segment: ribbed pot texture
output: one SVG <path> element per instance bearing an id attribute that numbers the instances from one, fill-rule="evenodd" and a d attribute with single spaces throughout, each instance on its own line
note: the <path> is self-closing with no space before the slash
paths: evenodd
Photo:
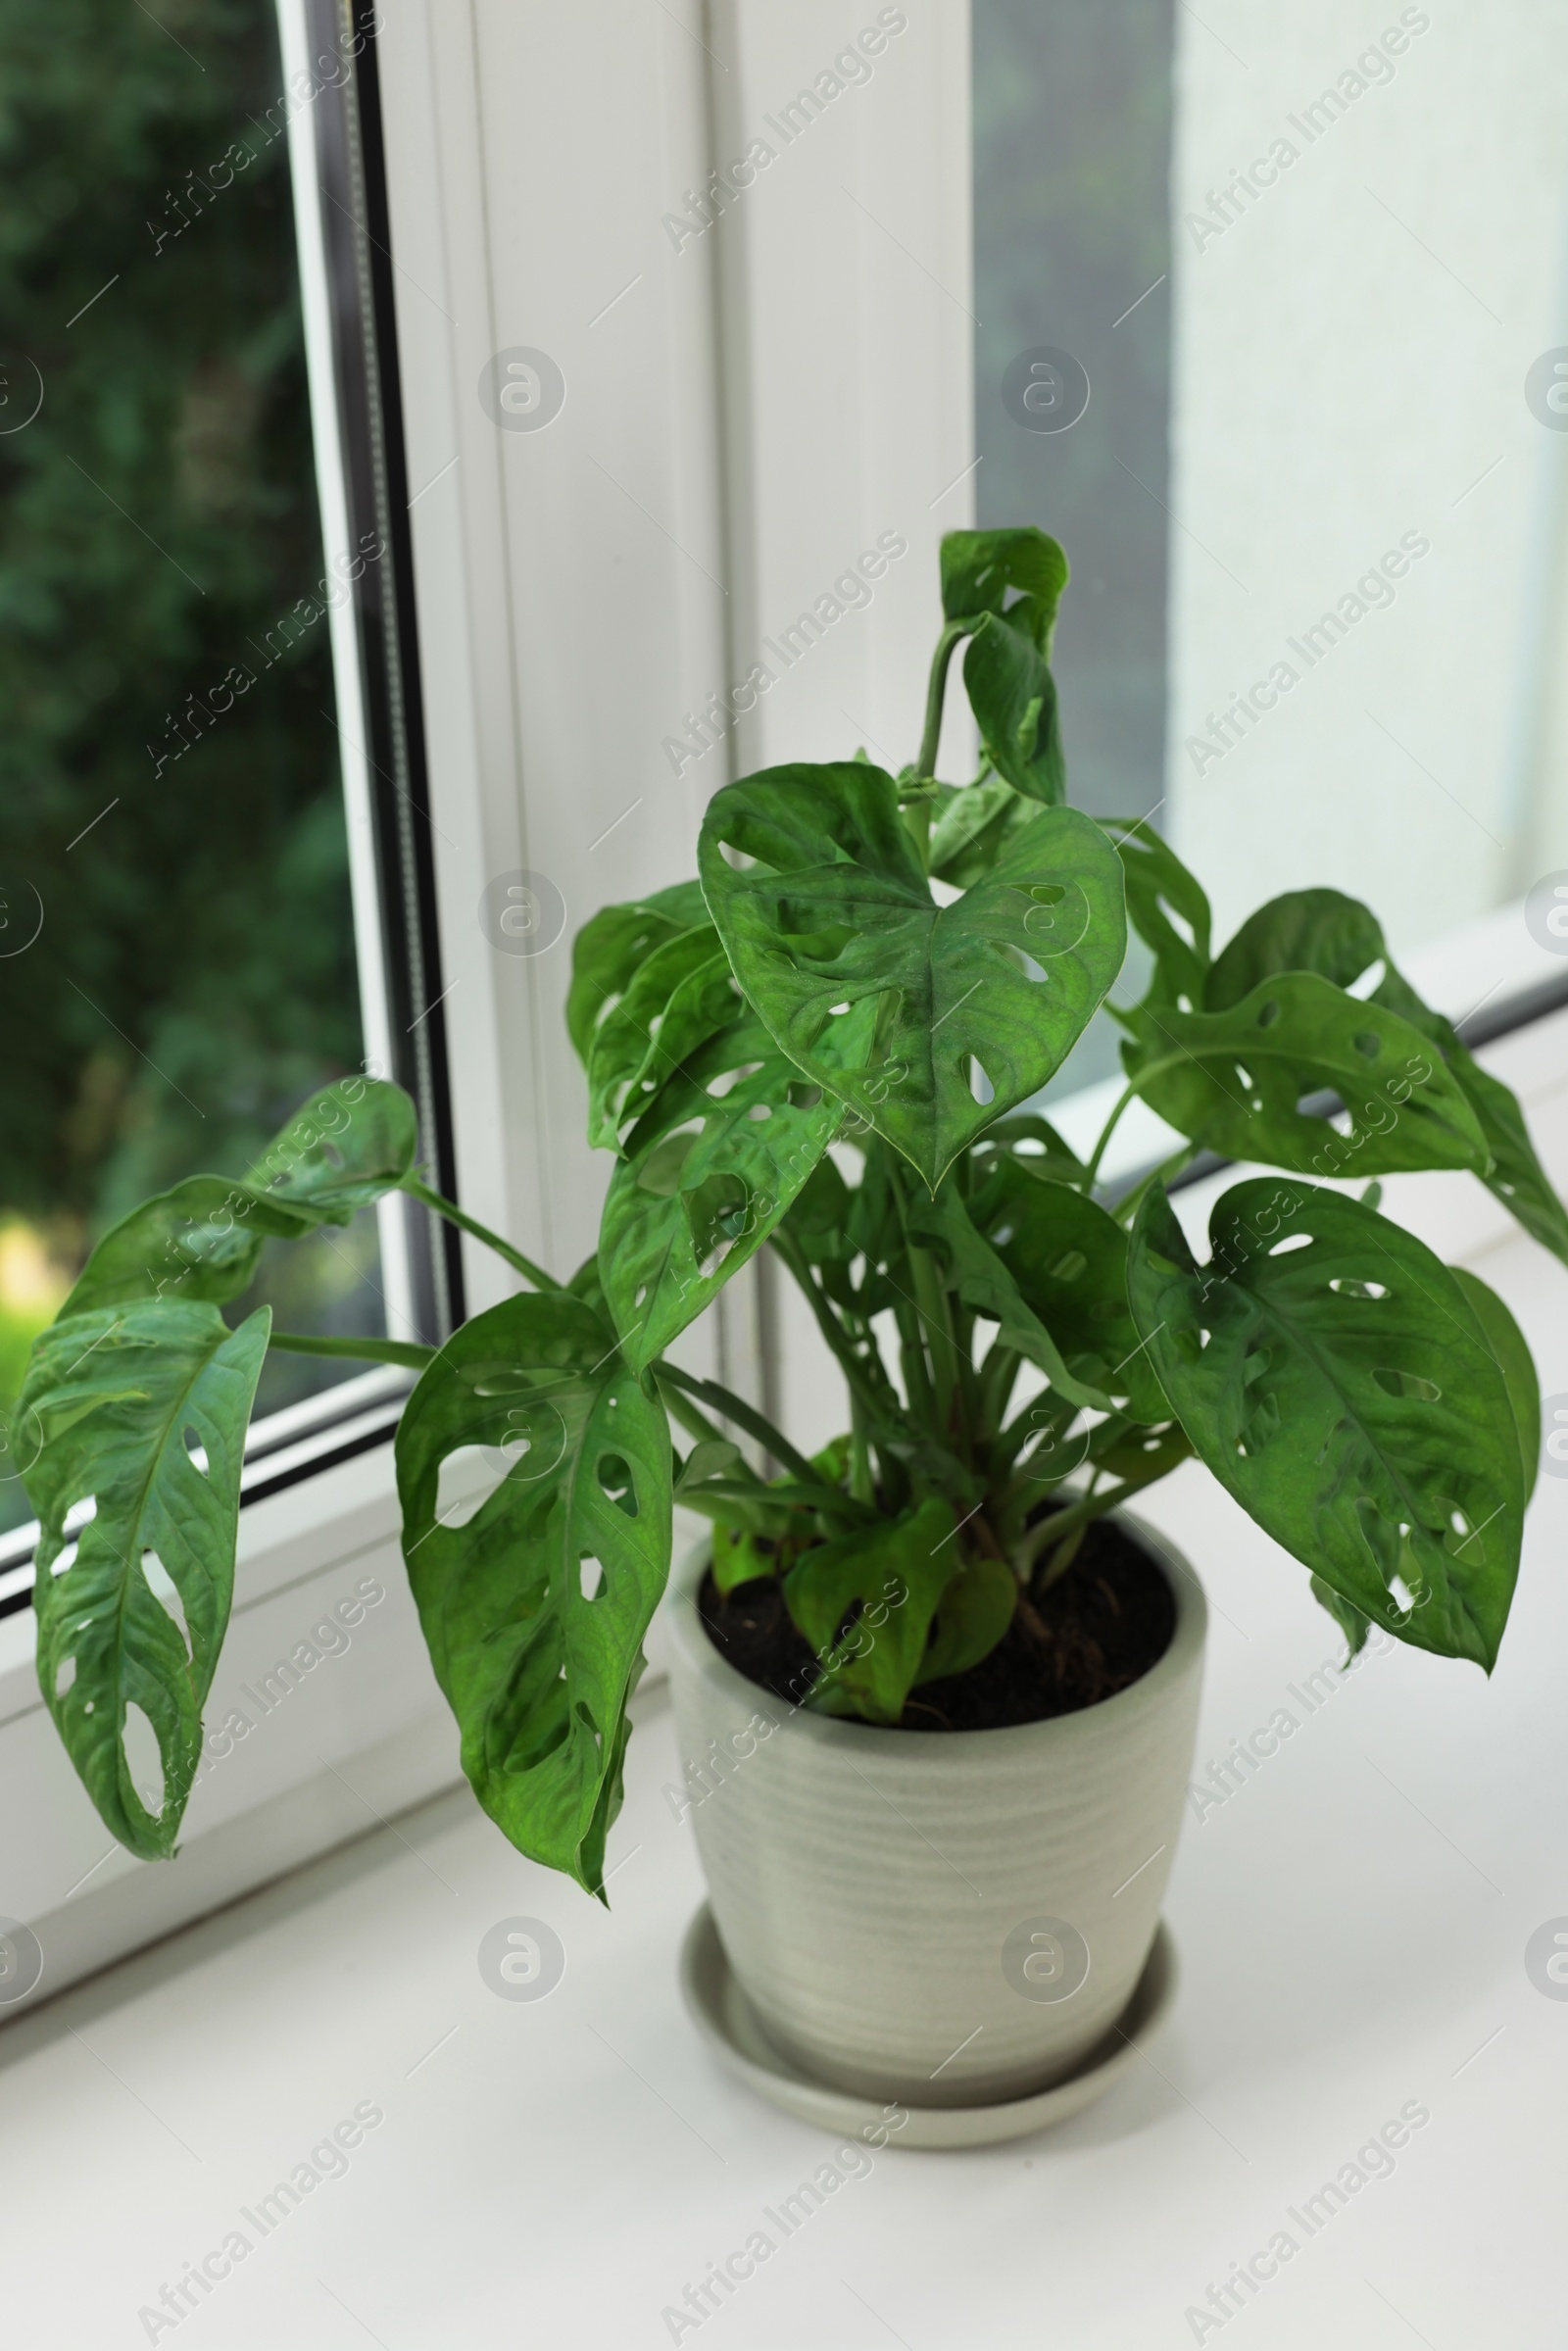
<path id="1" fill-rule="evenodd" d="M 709 1559 L 706 1545 L 685 1558 L 673 1583 L 673 1706 L 698 1842 L 724 1951 L 766 2034 L 783 2056 L 816 2080 L 846 2090 L 926 2106 L 975 2105 L 1028 2095 L 1067 2076 L 1107 2035 L 1129 2002 L 1152 1947 L 1178 1833 L 1196 1735 L 1206 1620 L 1202 1591 L 1190 1567 L 1154 1531 L 1125 1514 L 1118 1521 L 1165 1574 L 1176 1599 L 1176 1628 L 1167 1652 L 1137 1684 L 1101 1704 L 1035 1725 L 953 1733 L 895 1731 L 797 1710 L 730 1668 L 706 1635 L 694 1603 Z"/>

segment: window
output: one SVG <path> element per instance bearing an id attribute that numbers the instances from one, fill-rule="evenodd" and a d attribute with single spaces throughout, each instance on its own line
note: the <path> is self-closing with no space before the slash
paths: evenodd
<path id="1" fill-rule="evenodd" d="M 303 1098 L 362 1063 L 393 1074 L 416 1094 L 438 1167 L 450 1156 L 401 440 L 387 331 L 389 273 L 373 67 L 374 12 L 197 0 L 157 17 L 111 0 L 76 0 L 40 18 L 11 11 L 4 34 L 10 226 L 0 285 L 5 381 L 0 416 L 0 1007 L 8 1043 L 0 1098 L 0 1407 L 16 1394 L 32 1333 L 50 1319 L 95 1238 L 139 1198 L 198 1170 L 241 1173 Z M 271 1247 L 240 1315 L 265 1298 L 280 1322 L 305 1331 L 439 1335 L 456 1311 L 455 1262 L 401 1200 L 293 1248 Z M 253 1492 L 391 1426 L 400 1378 L 316 1358 L 270 1357 L 251 1440 Z M 19 1477 L 0 1482 L 0 1533 L 28 1516 Z M 25 1569 L 5 1578 L 13 1605 L 25 1598 Z"/>
<path id="2" fill-rule="evenodd" d="M 1037 521 L 1062 538 L 1073 563 L 1056 658 L 1074 794 L 1092 808 L 1148 808 L 1210 890 L 1220 938 L 1274 893 L 1321 884 L 1369 900 L 1416 983 L 1477 1038 L 1564 996 L 1561 943 L 1547 926 L 1568 847 L 1561 752 L 1562 409 L 1568 351 L 1552 347 L 1568 142 L 1547 74 L 1522 70 L 1523 42 L 1488 12 L 1393 8 L 1352 40 L 1309 11 L 1174 11 L 1167 0 L 1119 0 L 1091 12 L 1029 0 L 973 0 L 977 519 Z M 1090 1033 L 1052 1092 L 1057 1102 L 1098 1081 L 1083 1123 L 1101 1116 L 1116 1064 L 1109 1034 Z M 1151 1122 L 1133 1117 L 1116 1149 L 1152 1158 Z M 1467 171 L 1451 172 L 1446 125 L 1462 124 Z"/>

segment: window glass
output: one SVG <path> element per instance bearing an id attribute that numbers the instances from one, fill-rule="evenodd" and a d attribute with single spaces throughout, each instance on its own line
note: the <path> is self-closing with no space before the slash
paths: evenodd
<path id="1" fill-rule="evenodd" d="M 1560 102 L 1568 29 L 1526 0 L 1440 11 L 1401 5 L 1359 23 L 1338 9 L 1172 9 L 1169 0 L 973 0 L 977 503 L 982 523 L 1037 522 L 1062 539 L 1073 566 L 1056 646 L 1072 796 L 1091 810 L 1149 808 L 1210 891 L 1219 940 L 1274 894 L 1327 885 L 1373 904 L 1394 953 L 1446 1010 L 1494 1022 L 1510 1000 L 1568 981 L 1568 346 L 1563 312 L 1568 121 Z M 1110 1039 L 1097 1029 L 1056 1083 L 1057 1094 L 1110 1072 Z"/>
<path id="2" fill-rule="evenodd" d="M 67 0 L 41 11 L 0 5 L 0 128 L 7 192 L 0 257 L 0 1402 L 15 1393 L 32 1333 L 50 1318 L 96 1236 L 141 1197 L 198 1169 L 241 1173 L 301 1099 L 364 1059 L 328 620 L 344 586 L 324 573 L 315 481 L 277 25 L 267 0 L 167 0 L 155 16 L 118 0 Z M 282 1324 L 313 1331 L 383 1330 L 376 1221 L 372 1215 L 269 1257 L 236 1317 L 267 1298 Z M 275 1409 L 363 1367 L 270 1357 L 258 1410 Z M 20 1482 L 0 1483 L 0 1524 L 27 1516 Z"/>

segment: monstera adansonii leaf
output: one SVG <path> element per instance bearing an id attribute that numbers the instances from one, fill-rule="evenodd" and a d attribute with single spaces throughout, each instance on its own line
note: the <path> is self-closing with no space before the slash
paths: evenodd
<path id="1" fill-rule="evenodd" d="M 1289 970 L 1264 980 L 1225 1009 L 1189 1011 L 1148 1000 L 1123 1019 L 1132 1034 L 1123 1057 L 1147 1103 L 1181 1134 L 1232 1159 L 1263 1161 L 1304 1174 L 1361 1176 L 1437 1167 L 1487 1169 L 1491 1156 L 1476 1114 L 1438 1050 L 1398 1013 L 1349 995 L 1310 970 Z M 1308 1099 L 1327 1092 L 1337 1095 L 1350 1115 L 1350 1133 L 1343 1136 Z"/>
<path id="2" fill-rule="evenodd" d="M 1035 528 L 946 533 L 940 551 L 943 611 L 952 630 L 966 626 L 971 639 L 964 660 L 964 685 L 992 764 L 1008 785 L 1031 800 L 1054 807 L 1065 797 L 1065 769 L 1055 685 L 1049 663 L 1057 607 L 1068 578 L 1068 563 L 1059 543 Z"/>
<path id="3" fill-rule="evenodd" d="M 719 792 L 709 806 L 699 852 L 704 890 L 738 980 L 785 1054 L 805 1074 L 843 1101 L 911 1163 L 933 1193 L 956 1157 L 991 1123 L 1040 1089 L 1055 1071 L 1113 981 L 1126 948 L 1120 863 L 1094 822 L 1069 808 L 1043 809 L 1005 848 L 989 873 L 955 904 L 939 908 L 900 815 L 893 779 L 865 762 L 773 768 Z M 832 1032 L 870 1003 L 879 1006 L 875 1026 L 855 1053 L 838 1046 Z"/>
<path id="4" fill-rule="evenodd" d="M 1366 906 L 1328 888 L 1286 894 L 1257 910 L 1230 941 L 1208 978 L 1204 1002 L 1210 1009 L 1230 1004 L 1276 970 L 1313 970 L 1345 989 L 1383 969 L 1366 1001 L 1400 1016 L 1433 1046 L 1475 1117 L 1491 1156 L 1491 1165 L 1477 1172 L 1531 1236 L 1568 1263 L 1568 1216 L 1534 1151 L 1519 1103 L 1510 1089 L 1478 1064 L 1447 1018 L 1429 1007 L 1389 960 L 1380 923 Z M 1353 1175 L 1360 1160 L 1343 1170 Z"/>
<path id="5" fill-rule="evenodd" d="M 302 1106 L 244 1179 L 196 1174 L 134 1209 L 99 1241 L 61 1311 L 61 1320 L 111 1305 L 156 1299 L 227 1303 L 249 1288 L 267 1238 L 299 1239 L 323 1225 L 346 1226 L 359 1210 L 397 1186 L 413 1165 L 417 1134 L 414 1103 L 401 1088 L 358 1076 L 323 1089 Z"/>
<path id="6" fill-rule="evenodd" d="M 938 1603 L 961 1565 L 955 1539 L 957 1521 L 948 1502 L 930 1497 L 903 1517 L 809 1548 L 785 1577 L 784 1593 L 791 1618 L 814 1649 L 822 1671 L 807 1696 L 807 1704 L 824 1712 L 854 1711 L 872 1723 L 897 1723 L 911 1686 L 919 1679 Z"/>
<path id="7" fill-rule="evenodd" d="M 601 1226 L 598 1271 L 626 1361 L 639 1371 L 654 1361 L 764 1242 L 806 1182 L 844 1118 L 840 1099 L 802 1077 L 760 1021 L 747 1015 L 689 1053 L 624 1140 L 624 1156 L 612 1178 Z M 824 1053 L 865 1053 L 875 1011 L 868 1003 L 835 1027 Z"/>
<path id="8" fill-rule="evenodd" d="M 628 1700 L 643 1666 L 641 1642 L 666 1580 L 671 1535 L 671 1448 L 665 1417 L 618 1354 L 613 1334 L 586 1303 L 565 1296 L 519 1295 L 472 1319 L 448 1340 L 406 1405 L 395 1445 L 405 1558 L 435 1674 L 460 1726 L 463 1767 L 483 1808 L 521 1851 L 602 1894 L 605 1838 L 619 1805 Z M 504 1476 L 471 1516 L 441 1508 L 441 1468 L 479 1449 Z"/>
<path id="9" fill-rule="evenodd" d="M 1527 1486 L 1509 1382 L 1468 1290 L 1422 1243 L 1352 1198 L 1298 1183 L 1259 1179 L 1238 1184 L 1217 1202 L 1210 1220 L 1211 1262 L 1197 1266 L 1162 1188 L 1148 1194 L 1134 1225 L 1129 1257 L 1130 1300 L 1161 1385 L 1197 1453 L 1252 1518 L 1355 1611 L 1418 1647 L 1494 1666 L 1516 1580 Z"/>
<path id="10" fill-rule="evenodd" d="M 582 926 L 574 941 L 565 1017 L 569 1038 L 586 1067 L 598 1028 L 614 1008 L 644 960 L 657 950 L 684 932 L 707 925 L 709 918 L 699 883 L 690 880 L 635 901 L 605 906 Z"/>
<path id="11" fill-rule="evenodd" d="M 1115 844 L 1124 867 L 1128 922 L 1153 955 L 1151 995 L 1162 1002 L 1177 1005 L 1185 998 L 1190 1008 L 1204 1006 L 1204 986 L 1210 966 L 1211 911 L 1205 891 L 1148 818 L 1106 818 L 1099 820 Z"/>
<path id="12" fill-rule="evenodd" d="M 15 1415 L 14 1439 L 27 1460 L 24 1485 L 40 1521 L 34 1588 L 39 1686 L 63 1741 L 106 1826 L 129 1850 L 148 1860 L 171 1855 L 201 1754 L 202 1713 L 228 1620 L 232 1590 L 244 1436 L 268 1342 L 270 1310 L 262 1307 L 233 1332 L 208 1301 L 146 1298 L 64 1316 L 37 1341 Z M 156 1738 L 162 1788 L 138 1787 L 125 1740 L 128 1710 L 137 1709 Z"/>
<path id="13" fill-rule="evenodd" d="M 1126 1283 L 1127 1236 L 1116 1220 L 1087 1195 L 1065 1183 L 1034 1174 L 1015 1158 L 1001 1155 L 970 1202 L 970 1215 L 1012 1277 L 1029 1308 L 1050 1333 L 1076 1377 L 1102 1390 L 1132 1420 L 1150 1424 L 1167 1421 L 1171 1414 L 1131 1311 Z"/>

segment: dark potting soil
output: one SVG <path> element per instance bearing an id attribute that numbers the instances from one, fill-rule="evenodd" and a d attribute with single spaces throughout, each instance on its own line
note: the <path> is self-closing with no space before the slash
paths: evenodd
<path id="1" fill-rule="evenodd" d="M 1129 1687 L 1152 1667 L 1170 1644 L 1175 1623 L 1175 1601 L 1163 1576 L 1139 1546 L 1114 1525 L 1101 1520 L 1090 1527 L 1072 1566 L 1034 1605 L 1044 1639 L 1016 1616 L 992 1654 L 965 1673 L 933 1681 L 912 1690 L 897 1729 L 954 1731 L 999 1728 L 1044 1720 L 1089 1707 Z M 817 1672 L 811 1647 L 788 1616 L 781 1584 L 768 1578 L 749 1582 L 721 1597 L 710 1569 L 699 1591 L 698 1611 L 713 1645 L 740 1674 L 791 1703 L 799 1703 Z"/>

